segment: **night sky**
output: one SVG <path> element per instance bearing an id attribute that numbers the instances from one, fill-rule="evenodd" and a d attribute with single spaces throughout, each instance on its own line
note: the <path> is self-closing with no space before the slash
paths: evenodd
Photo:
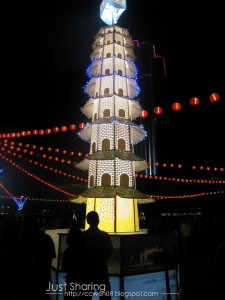
<path id="1" fill-rule="evenodd" d="M 161 127 L 159 157 L 162 162 L 178 162 L 188 166 L 195 164 L 206 166 L 225 167 L 224 124 L 225 117 L 224 90 L 224 22 L 222 2 L 217 0 L 197 8 L 195 1 L 127 0 L 127 8 L 119 20 L 117 25 L 128 29 L 134 40 L 155 44 L 156 54 L 164 58 L 166 66 L 166 77 L 164 76 L 160 59 L 154 75 L 156 79 L 164 77 L 162 87 L 156 83 L 155 90 L 156 100 L 163 108 L 166 125 Z M 87 121 L 80 109 L 89 98 L 82 90 L 87 81 L 86 70 L 89 64 L 94 38 L 100 28 L 106 26 L 99 16 L 101 0 L 75 1 L 58 1 L 5 2 L 1 7 L 3 16 L 1 18 L 1 82 L 0 95 L 1 99 L 0 120 L 0 133 L 15 132 L 25 130 L 53 128 Z M 1 160 L 1 167 L 5 170 L 1 175 L 1 181 L 13 194 L 26 194 L 28 190 L 31 196 L 39 197 L 43 190 L 38 183 Z M 72 132 L 65 134 L 59 134 L 55 140 L 52 136 L 26 138 L 20 142 L 63 148 L 77 152 L 88 152 L 89 146 Z M 62 177 L 58 179 L 50 173 L 27 164 L 26 160 L 20 160 L 20 164 L 45 180 L 57 184 L 72 183 Z M 221 97 L 218 103 L 209 103 L 209 95 L 214 92 L 219 93 Z M 200 105 L 194 108 L 189 105 L 190 97 L 199 97 Z M 176 113 L 171 110 L 172 102 L 181 102 L 182 110 Z M 66 171 L 78 174 L 73 166 Z M 55 197 L 62 198 L 59 192 Z M 214 177 L 225 177 L 218 174 Z"/>

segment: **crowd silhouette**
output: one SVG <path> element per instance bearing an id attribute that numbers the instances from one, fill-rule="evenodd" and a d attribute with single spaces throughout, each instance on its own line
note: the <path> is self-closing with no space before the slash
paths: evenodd
<path id="1" fill-rule="evenodd" d="M 51 281 L 51 269 L 52 259 L 56 257 L 56 251 L 54 243 L 52 239 L 45 231 L 45 220 L 39 216 L 26 214 L 22 215 L 10 214 L 0 216 L 0 268 L 1 300 L 19 300 L 27 298 L 34 300 L 45 300 L 50 298 L 46 293 L 46 289 Z M 107 261 L 112 253 L 113 249 L 109 234 L 99 229 L 99 215 L 95 212 L 91 212 L 86 216 L 86 220 L 89 225 L 88 230 L 82 230 L 78 227 L 77 222 L 73 220 L 67 238 L 67 246 L 64 255 L 63 269 L 66 275 L 65 282 L 69 285 L 72 283 L 80 284 L 80 287 L 72 285 L 72 290 L 86 292 L 77 296 L 78 299 L 91 299 L 94 291 L 98 291 L 101 299 L 111 299 L 109 291 L 111 290 L 107 265 Z M 211 280 L 216 282 L 211 289 L 215 287 L 214 292 L 220 296 L 223 291 L 223 281 L 225 269 L 224 261 L 225 257 L 225 243 L 224 218 L 213 220 L 201 218 L 189 218 L 191 229 L 191 233 L 189 239 L 188 257 L 184 263 L 180 262 L 182 268 L 183 276 L 187 277 L 187 269 L 193 266 L 192 272 L 183 285 L 185 290 L 195 271 L 200 261 L 201 265 L 207 263 L 201 277 L 196 282 L 197 290 L 200 290 L 200 281 L 209 275 Z M 182 220 L 176 224 L 169 223 L 169 230 L 177 230 L 180 235 L 180 245 L 178 250 L 181 254 L 180 258 L 185 258 L 181 229 Z M 162 224 L 160 224 L 160 231 L 167 231 L 168 227 L 162 229 Z M 69 299 L 70 295 L 65 293 L 65 299 Z M 205 289 L 205 282 L 202 282 L 202 289 Z M 210 297 L 210 290 L 207 291 Z"/>
<path id="2" fill-rule="evenodd" d="M 0 252 L 1 262 L 0 271 L 2 279 L 1 283 L 3 287 L 2 291 L 4 295 L 3 299 L 5 300 L 9 299 L 16 300 L 28 299 L 37 300 L 45 300 L 50 299 L 46 293 L 46 289 L 51 281 L 51 267 L 52 259 L 56 257 L 55 246 L 53 241 L 50 235 L 46 234 L 44 230 L 43 223 L 40 219 L 29 215 L 25 216 L 21 219 L 17 219 L 12 215 L 5 217 L 1 217 L 1 231 Z"/>

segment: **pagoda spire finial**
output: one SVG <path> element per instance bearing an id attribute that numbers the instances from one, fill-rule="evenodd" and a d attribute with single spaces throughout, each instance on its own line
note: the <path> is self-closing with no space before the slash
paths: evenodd
<path id="1" fill-rule="evenodd" d="M 100 16 L 103 21 L 108 25 L 111 25 L 116 24 L 120 16 L 126 9 L 126 0 L 103 0 L 100 6 Z"/>

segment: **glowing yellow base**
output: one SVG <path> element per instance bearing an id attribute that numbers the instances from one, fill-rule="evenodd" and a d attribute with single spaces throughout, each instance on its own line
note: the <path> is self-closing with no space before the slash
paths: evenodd
<path id="1" fill-rule="evenodd" d="M 86 214 L 90 211 L 94 210 L 94 211 L 98 212 L 100 220 L 99 229 L 103 230 L 110 233 L 124 233 L 139 232 L 139 221 L 138 210 L 137 199 L 133 199 L 123 198 L 117 196 L 114 198 L 87 198 Z M 89 226 L 86 221 L 85 223 L 85 228 L 86 230 Z"/>

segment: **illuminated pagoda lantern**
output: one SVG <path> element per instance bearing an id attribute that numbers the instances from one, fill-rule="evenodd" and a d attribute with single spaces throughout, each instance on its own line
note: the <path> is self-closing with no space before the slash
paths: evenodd
<path id="1" fill-rule="evenodd" d="M 100 29 L 96 36 L 92 47 L 93 51 L 90 56 L 91 63 L 87 71 L 90 79 L 84 88 L 90 98 L 81 110 L 90 121 L 79 133 L 82 139 L 90 142 L 90 149 L 89 156 L 74 166 L 88 172 L 88 188 L 77 198 L 70 201 L 76 203 L 86 202 L 86 213 L 92 210 L 98 211 L 100 219 L 99 228 L 110 233 L 128 233 L 140 231 L 139 224 L 138 203 L 148 203 L 154 201 L 136 189 L 136 173 L 148 168 L 147 162 L 134 154 L 134 145 L 147 137 L 143 127 L 132 122 L 142 113 L 139 101 L 135 100 L 139 93 L 139 89 L 136 78 L 137 72 L 134 62 L 135 60 L 133 40 L 127 29 L 115 25 L 120 15 L 126 8 L 126 1 L 109 1 L 104 0 L 100 7 L 100 16 L 108 26 Z M 85 224 L 85 229 L 89 225 Z"/>

